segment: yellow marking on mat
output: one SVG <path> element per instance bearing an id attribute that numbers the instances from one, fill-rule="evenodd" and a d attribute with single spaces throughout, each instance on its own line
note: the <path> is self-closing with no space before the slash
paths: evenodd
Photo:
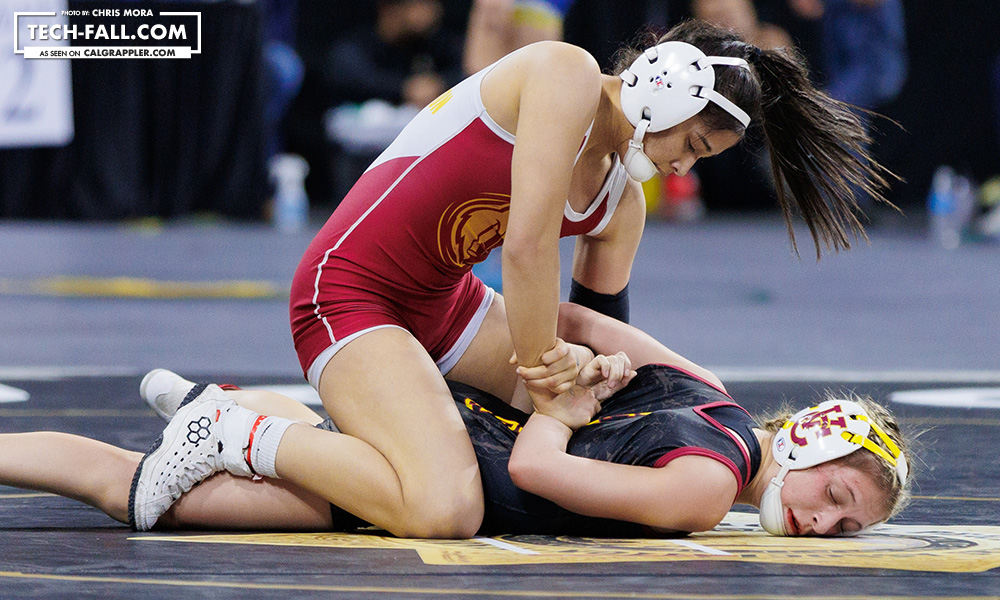
<path id="1" fill-rule="evenodd" d="M 270 282 L 249 280 L 207 281 L 164 281 L 145 278 L 123 277 L 104 278 L 92 277 L 58 277 L 24 280 L 0 279 L 0 294 L 15 295 L 63 297 L 104 297 L 170 299 L 195 298 L 265 299 L 286 298 L 289 291 Z"/>
<path id="2" fill-rule="evenodd" d="M 435 114 L 451 100 L 454 94 L 453 89 L 449 89 L 434 100 L 428 105 L 432 114 Z"/>
<path id="3" fill-rule="evenodd" d="M 1000 502 L 1000 498 L 976 497 L 966 497 L 944 496 L 910 496 L 914 499 L 929 500 L 958 501 L 975 501 L 996 502 Z"/>
<path id="4" fill-rule="evenodd" d="M 234 589 L 311 591 L 400 595 L 405 594 L 441 596 L 459 595 L 464 596 L 548 598 L 634 598 L 652 600 L 772 600 L 775 594 L 713 594 L 623 592 L 531 590 L 497 590 L 458 588 L 432 588 L 372 586 L 351 586 L 263 583 L 248 582 L 245 578 L 239 581 L 191 580 L 113 577 L 58 575 L 9 571 L 0 571 L 0 578 L 74 582 L 105 583 Z M 870 600 L 871 595 L 861 595 L 848 595 L 796 596 L 802 600 L 818 599 L 829 600 Z M 990 596 L 919 596 L 923 600 L 978 600 Z M 881 600 L 912 600 L 913 596 L 880 596 Z"/>
<path id="5" fill-rule="evenodd" d="M 499 565 L 714 561 L 726 561 L 938 572 L 984 572 L 1000 566 L 1000 527 L 986 526 L 882 525 L 871 534 L 850 538 L 790 538 L 770 536 L 762 531 L 754 514 L 732 512 L 714 531 L 692 535 L 685 539 L 698 547 L 686 547 L 668 539 L 609 539 L 503 535 L 495 538 L 529 552 L 517 553 L 485 544 L 480 540 L 431 540 L 403 539 L 372 534 L 313 533 L 309 534 L 239 534 L 136 537 L 131 539 L 150 542 L 212 543 L 356 549 L 413 550 L 428 565 Z M 719 554 L 705 553 L 704 548 L 710 548 Z"/>
<path id="6" fill-rule="evenodd" d="M 0 499 L 11 498 L 9 499 L 24 498 L 49 497 L 58 497 L 58 495 L 49 493 L 35 492 L 29 493 L 22 493 L 0 494 Z"/>
<path id="7" fill-rule="evenodd" d="M 118 409 L 54 409 L 50 410 L 38 409 L 0 409 L 0 417 L 19 418 L 44 417 L 147 417 L 156 414 L 150 409 L 130 409 L 126 410 Z"/>

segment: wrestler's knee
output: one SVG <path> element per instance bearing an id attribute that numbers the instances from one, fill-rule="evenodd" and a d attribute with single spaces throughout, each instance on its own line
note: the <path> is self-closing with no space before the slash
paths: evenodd
<path id="1" fill-rule="evenodd" d="M 393 534 L 402 537 L 425 538 L 469 538 L 476 534 L 482 522 L 484 513 L 484 504 L 481 486 L 477 479 L 475 486 L 468 486 L 464 489 L 437 490 L 432 494 L 425 494 L 407 501 L 405 514 L 398 526 L 391 529 Z"/>

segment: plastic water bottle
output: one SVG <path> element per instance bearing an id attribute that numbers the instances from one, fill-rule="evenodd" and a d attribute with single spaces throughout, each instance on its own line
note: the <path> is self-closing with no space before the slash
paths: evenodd
<path id="1" fill-rule="evenodd" d="M 942 247 L 948 249 L 956 249 L 961 242 L 962 225 L 959 219 L 955 185 L 956 174 L 949 166 L 940 166 L 934 173 L 928 200 L 928 213 L 932 238 Z"/>
<path id="2" fill-rule="evenodd" d="M 968 177 L 956 173 L 949 166 L 941 166 L 935 171 L 928 200 L 928 207 L 932 235 L 939 245 L 946 249 L 954 249 L 959 246 L 970 227 L 976 210 L 977 188 Z"/>
<path id="3" fill-rule="evenodd" d="M 271 162 L 270 173 L 275 185 L 276 192 L 273 203 L 273 223 L 278 230 L 284 233 L 293 233 L 301 231 L 306 225 L 308 221 L 309 204 L 304 183 L 309 170 L 308 163 L 300 156 L 293 154 L 282 154 L 274 157 Z"/>

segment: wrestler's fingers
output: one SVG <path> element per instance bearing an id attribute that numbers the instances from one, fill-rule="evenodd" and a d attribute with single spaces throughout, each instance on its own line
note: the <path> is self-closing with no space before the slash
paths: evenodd
<path id="1" fill-rule="evenodd" d="M 600 383 L 606 380 L 606 374 L 610 366 L 608 358 L 602 355 L 597 355 L 581 368 L 577 379 L 577 383 L 582 386 L 592 386 Z"/>
<path id="2" fill-rule="evenodd" d="M 563 378 L 575 378 L 577 374 L 576 362 L 572 356 L 565 356 L 561 359 L 551 364 L 541 364 L 530 367 L 524 366 L 518 366 L 516 370 L 519 375 L 526 380 L 537 380 L 549 377 L 557 376 L 563 373 Z"/>
<path id="3" fill-rule="evenodd" d="M 621 366 L 622 372 L 620 376 L 620 381 L 622 385 L 627 384 L 635 372 L 632 369 L 631 361 L 623 351 L 616 354 L 621 357 Z"/>
<path id="4" fill-rule="evenodd" d="M 624 374 L 624 365 L 619 356 L 615 354 L 614 360 L 609 360 L 609 366 L 606 378 L 609 384 L 614 387 L 618 386 Z"/>
<path id="5" fill-rule="evenodd" d="M 601 355 L 597 355 L 591 364 L 595 366 L 595 369 L 599 371 L 600 379 L 607 379 L 609 373 L 612 367 L 608 357 Z"/>
<path id="6" fill-rule="evenodd" d="M 628 383 L 635 374 L 631 367 L 631 362 L 627 355 L 623 352 L 617 352 L 613 361 L 614 367 L 614 373 L 609 377 L 609 381 L 616 387 L 622 387 Z"/>
<path id="7" fill-rule="evenodd" d="M 556 393 L 561 393 L 567 391 L 576 381 L 578 377 L 578 371 L 572 363 L 568 367 L 551 374 L 548 377 L 538 380 L 539 383 L 544 382 L 547 388 Z"/>
<path id="8" fill-rule="evenodd" d="M 565 380 L 564 378 L 549 377 L 545 378 L 532 380 L 525 380 L 525 385 L 529 390 L 540 391 L 548 391 L 557 394 L 565 392 L 571 389 L 575 382 L 574 380 Z"/>
<path id="9" fill-rule="evenodd" d="M 630 359 L 624 351 L 621 351 L 616 354 L 621 357 L 625 366 L 625 370 L 628 371 L 632 369 L 632 364 Z"/>
<path id="10" fill-rule="evenodd" d="M 556 338 L 556 343 L 551 349 L 542 354 L 540 358 L 541 362 L 548 365 L 554 363 L 563 359 L 570 354 L 570 346 L 564 341 L 562 339 Z"/>
<path id="11" fill-rule="evenodd" d="M 575 385 L 575 381 L 566 381 L 555 386 L 549 389 L 557 394 L 568 392 Z"/>

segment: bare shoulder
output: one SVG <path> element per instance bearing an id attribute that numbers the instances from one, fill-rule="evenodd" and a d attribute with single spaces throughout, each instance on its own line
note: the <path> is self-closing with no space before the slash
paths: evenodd
<path id="1" fill-rule="evenodd" d="M 551 74 L 567 72 L 575 76 L 587 76 L 600 77 L 600 67 L 596 59 L 587 51 L 579 46 L 559 41 L 541 41 L 522 47 L 500 60 L 487 76 L 487 79 L 500 77 L 505 78 L 517 76 L 522 78 L 536 71 L 542 71 Z"/>
<path id="2" fill-rule="evenodd" d="M 579 46 L 559 41 L 541 41 L 525 47 L 519 52 L 523 61 L 535 68 L 550 69 L 576 76 L 587 76 L 600 77 L 600 68 L 596 59 L 587 51 Z"/>
<path id="3" fill-rule="evenodd" d="M 517 125 L 523 104 L 538 104 L 555 112 L 563 111 L 580 112 L 580 118 L 589 122 L 597 106 L 601 91 L 601 73 L 597 60 L 584 49 L 564 42 L 542 41 L 523 47 L 504 58 L 486 76 L 481 86 L 482 97 L 488 113 L 503 127 L 513 132 Z"/>
<path id="4" fill-rule="evenodd" d="M 687 514 L 682 530 L 694 532 L 710 530 L 720 523 L 734 504 L 739 488 L 736 477 L 730 469 L 718 461 L 708 457 L 696 455 L 687 455 L 676 458 L 662 469 L 670 471 L 674 481 L 688 481 L 687 491 L 683 500 L 682 512 Z"/>

